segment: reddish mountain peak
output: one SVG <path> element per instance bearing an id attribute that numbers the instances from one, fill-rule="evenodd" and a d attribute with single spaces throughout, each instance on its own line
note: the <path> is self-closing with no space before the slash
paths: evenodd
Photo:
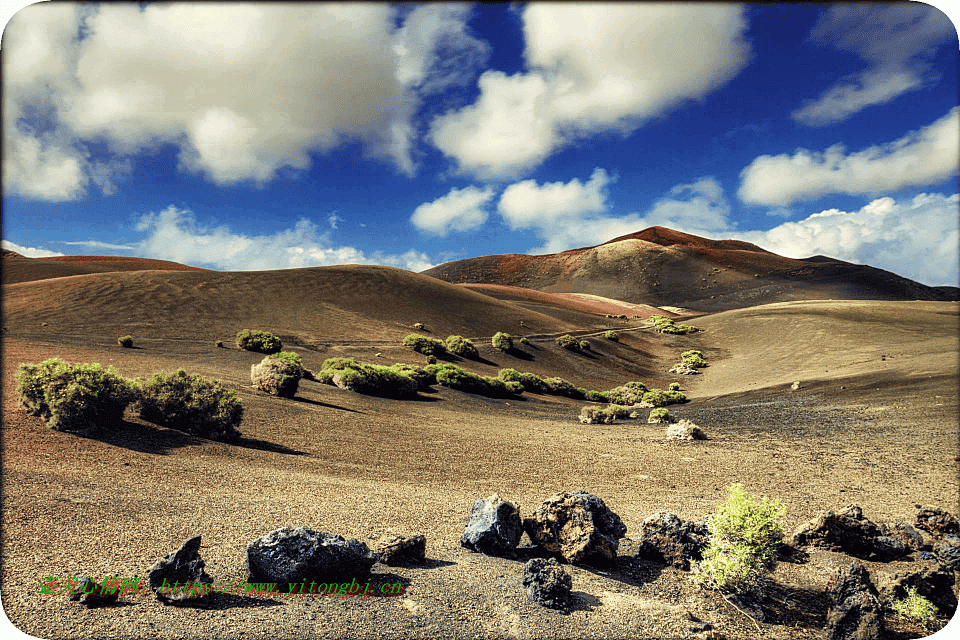
<path id="1" fill-rule="evenodd" d="M 662 226 L 653 226 L 638 232 L 613 239 L 603 244 L 609 244 L 632 239 L 641 240 L 667 247 L 678 245 L 693 249 L 730 250 L 737 250 L 769 253 L 769 252 L 751 243 L 737 240 L 714 240 L 678 231 Z"/>

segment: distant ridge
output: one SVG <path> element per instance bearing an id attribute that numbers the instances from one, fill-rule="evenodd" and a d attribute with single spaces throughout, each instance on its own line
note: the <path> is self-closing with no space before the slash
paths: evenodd
<path id="1" fill-rule="evenodd" d="M 486 256 L 445 263 L 422 273 L 455 284 L 491 284 L 523 287 L 551 293 L 581 293 L 603 296 L 632 303 L 656 306 L 676 306 L 704 312 L 717 311 L 792 300 L 823 299 L 930 300 L 960 300 L 960 290 L 956 287 L 930 287 L 877 268 L 854 264 L 819 255 L 804 259 L 787 258 L 740 240 L 714 240 L 680 232 L 665 227 L 656 226 L 616 238 L 600 245 L 539 256 L 512 254 Z"/>
<path id="2" fill-rule="evenodd" d="M 60 256 L 37 258 L 29 258 L 10 250 L 2 249 L 2 264 L 0 270 L 3 284 L 9 284 L 77 275 L 114 272 L 151 270 L 168 271 L 210 271 L 206 269 L 194 267 L 171 261 L 121 256 Z"/>

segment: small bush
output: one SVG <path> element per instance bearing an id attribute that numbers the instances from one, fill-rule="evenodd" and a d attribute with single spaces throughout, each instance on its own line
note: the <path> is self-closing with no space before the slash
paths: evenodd
<path id="1" fill-rule="evenodd" d="M 333 370 L 332 381 L 339 388 L 367 395 L 402 399 L 416 397 L 419 385 L 413 378 L 391 367 L 380 365 L 361 364 L 355 368 L 349 367 Z"/>
<path id="2" fill-rule="evenodd" d="M 237 333 L 236 344 L 240 349 L 267 354 L 272 354 L 281 351 L 282 345 L 280 338 L 268 332 L 258 331 L 253 331 L 245 329 Z"/>
<path id="3" fill-rule="evenodd" d="M 498 332 L 493 336 L 491 341 L 493 346 L 502 352 L 507 352 L 513 348 L 513 343 L 512 338 L 509 334 L 502 332 Z"/>
<path id="4" fill-rule="evenodd" d="M 300 379 L 304 376 L 304 370 L 298 354 L 287 352 L 282 352 L 273 356 L 265 356 L 261 362 L 251 366 L 251 380 L 254 387 L 269 394 L 290 398 L 294 397 L 298 389 Z M 281 360 L 280 355 L 286 356 Z"/>
<path id="5" fill-rule="evenodd" d="M 589 390 L 584 393 L 584 399 L 593 402 L 603 403 L 607 403 L 612 402 L 604 392 Z"/>
<path id="6" fill-rule="evenodd" d="M 468 372 L 458 367 L 448 367 L 437 371 L 436 376 L 437 381 L 440 385 L 465 392 L 492 397 L 508 397 L 518 395 L 523 392 L 523 386 L 520 382 L 498 378 L 481 376 Z"/>
<path id="7" fill-rule="evenodd" d="M 217 380 L 208 381 L 198 375 L 189 375 L 181 369 L 171 374 L 157 373 L 147 381 L 135 380 L 140 392 L 137 401 L 140 417 L 144 420 L 204 437 L 219 440 L 230 440 L 240 435 L 236 428 L 242 419 L 243 409 L 235 391 L 226 388 Z"/>
<path id="8" fill-rule="evenodd" d="M 224 343 L 220 340 L 217 340 L 215 344 L 216 348 L 220 348 L 224 347 Z"/>
<path id="9" fill-rule="evenodd" d="M 544 379 L 548 394 L 568 397 L 576 399 L 583 399 L 584 395 L 584 391 L 576 387 L 571 383 L 560 377 L 553 377 Z"/>
<path id="10" fill-rule="evenodd" d="M 403 340 L 403 344 L 411 348 L 416 352 L 429 356 L 444 355 L 447 351 L 446 344 L 441 340 L 429 338 L 419 334 L 409 334 Z"/>
<path id="11" fill-rule="evenodd" d="M 125 348 L 132 348 L 134 345 L 132 336 L 129 335 L 118 338 L 118 346 Z"/>
<path id="12" fill-rule="evenodd" d="M 437 357 L 433 355 L 429 355 L 426 359 L 427 364 L 437 364 Z"/>
<path id="13" fill-rule="evenodd" d="M 690 350 L 681 353 L 682 363 L 694 368 L 701 368 L 706 366 L 706 362 L 701 352 L 697 350 Z"/>
<path id="14" fill-rule="evenodd" d="M 581 351 L 590 351 L 591 349 L 591 345 L 588 341 L 584 340 L 579 342 L 579 347 Z"/>
<path id="15" fill-rule="evenodd" d="M 446 341 L 446 348 L 453 354 L 466 358 L 475 359 L 479 357 L 479 352 L 470 340 L 458 335 L 450 335 Z"/>
<path id="16" fill-rule="evenodd" d="M 738 591 L 748 590 L 756 585 L 756 580 L 765 570 L 772 569 L 776 562 L 773 550 L 782 542 L 783 533 L 779 518 L 784 515 L 785 510 L 780 502 L 765 497 L 761 500 L 747 494 L 740 483 L 730 486 L 728 499 L 708 518 L 709 542 L 703 553 L 703 560 L 698 567 L 698 579 L 717 588 Z"/>
<path id="17" fill-rule="evenodd" d="M 651 410 L 647 422 L 650 423 L 672 423 L 676 422 L 676 418 L 665 408 L 656 408 Z"/>
<path id="18" fill-rule="evenodd" d="M 619 341 L 619 334 L 615 331 L 609 330 L 605 332 L 604 337 L 609 340 L 614 341 Z"/>
<path id="19" fill-rule="evenodd" d="M 522 372 L 512 369 L 504 369 L 499 372 L 498 377 L 503 380 L 509 382 L 515 382 L 520 384 L 524 391 L 532 393 L 541 394 L 549 392 L 549 387 L 541 377 L 532 373 Z"/>
<path id="20" fill-rule="evenodd" d="M 614 422 L 615 416 L 604 408 L 592 405 L 582 407 L 579 419 L 582 424 L 610 424 Z"/>
<path id="21" fill-rule="evenodd" d="M 619 387 L 609 390 L 603 393 L 608 397 L 609 402 L 629 406 L 637 404 L 642 401 L 643 394 L 648 390 L 642 382 L 636 381 L 631 381 Z"/>
<path id="22" fill-rule="evenodd" d="M 21 363 L 17 373 L 17 390 L 19 406 L 29 414 L 43 418 L 51 429 L 86 434 L 117 428 L 121 424 L 124 410 L 135 398 L 135 391 L 129 382 L 111 368 L 105 370 L 98 364 L 69 364 L 57 358 L 52 358 L 38 364 Z"/>
<path id="23" fill-rule="evenodd" d="M 561 347 L 573 351 L 580 351 L 580 342 L 570 335 L 566 334 L 556 338 L 556 344 Z"/>
<path id="24" fill-rule="evenodd" d="M 907 594 L 906 598 L 898 600 L 892 600 L 891 605 L 892 609 L 900 616 L 911 620 L 925 626 L 936 616 L 936 609 L 930 600 L 918 594 L 916 587 L 910 586 L 906 586 L 905 590 Z"/>
<path id="25" fill-rule="evenodd" d="M 675 382 L 669 384 L 668 390 L 671 391 L 680 391 L 681 387 L 679 383 Z"/>
<path id="26" fill-rule="evenodd" d="M 397 363 L 391 368 L 396 372 L 409 377 L 417 383 L 419 389 L 424 390 L 429 389 L 431 385 L 436 384 L 436 380 L 435 373 L 431 373 L 427 368 L 409 364 Z"/>
<path id="27" fill-rule="evenodd" d="M 525 337 L 521 337 L 519 340 L 518 344 L 522 346 L 530 345 L 530 341 Z"/>
<path id="28" fill-rule="evenodd" d="M 612 415 L 616 418 L 630 418 L 631 410 L 627 407 L 621 405 L 615 404 L 610 404 L 606 409 L 607 412 Z"/>

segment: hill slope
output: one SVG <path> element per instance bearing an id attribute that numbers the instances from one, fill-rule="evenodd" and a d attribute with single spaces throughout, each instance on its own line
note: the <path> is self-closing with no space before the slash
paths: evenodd
<path id="1" fill-rule="evenodd" d="M 886 271 L 820 256 L 804 259 L 791 259 L 769 252 L 749 243 L 733 240 L 712 240 L 659 227 L 652 227 L 640 232 L 623 236 L 597 246 L 538 256 L 511 254 L 480 257 L 447 263 L 427 270 L 425 274 L 456 284 L 478 283 L 525 287 L 541 291 L 595 294 L 633 303 L 686 307 L 701 311 L 718 311 L 783 301 L 813 299 L 957 300 L 958 289 L 951 287 L 929 287 Z"/>
<path id="2" fill-rule="evenodd" d="M 116 256 L 62 256 L 42 258 L 29 258 L 9 250 L 3 250 L 0 266 L 0 276 L 3 284 L 9 284 L 84 274 L 147 270 L 182 271 L 207 271 L 207 270 L 170 261 Z"/>

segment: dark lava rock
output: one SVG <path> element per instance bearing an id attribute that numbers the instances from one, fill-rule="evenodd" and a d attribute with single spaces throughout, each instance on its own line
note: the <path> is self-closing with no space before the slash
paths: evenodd
<path id="1" fill-rule="evenodd" d="M 923 537 L 914 527 L 907 523 L 902 521 L 898 521 L 893 528 L 881 527 L 885 534 L 897 540 L 910 549 L 917 551 L 923 549 L 925 545 Z"/>
<path id="2" fill-rule="evenodd" d="M 828 585 L 827 591 L 830 601 L 830 607 L 827 614 L 825 630 L 827 637 L 833 640 L 878 640 L 883 626 L 883 611 L 878 598 L 878 592 L 872 583 L 868 572 L 860 562 L 854 562 L 846 569 L 840 571 Z"/>
<path id="3" fill-rule="evenodd" d="M 374 550 L 381 563 L 390 566 L 422 564 L 425 560 L 425 553 L 426 539 L 424 535 L 404 536 L 389 535 L 381 538 L 378 542 Z"/>
<path id="4" fill-rule="evenodd" d="M 78 578 L 76 591 L 69 594 L 69 600 L 78 601 L 83 605 L 89 608 L 97 608 L 107 606 L 118 601 L 120 593 L 120 589 L 104 589 L 102 584 L 90 576 L 82 576 Z"/>
<path id="5" fill-rule="evenodd" d="M 542 606 L 565 611 L 569 609 L 570 594 L 572 586 L 572 579 L 569 573 L 553 558 L 535 558 L 527 562 L 523 568 L 522 583 L 527 593 L 534 601 Z"/>
<path id="6" fill-rule="evenodd" d="M 247 565 L 252 581 L 273 582 L 283 585 L 299 582 L 319 581 L 323 582 L 366 574 L 377 560 L 377 556 L 365 544 L 354 539 L 346 539 L 339 535 L 316 531 L 306 527 L 291 528 L 285 527 L 273 531 L 249 543 L 247 549 Z"/>
<path id="7" fill-rule="evenodd" d="M 635 558 L 667 564 L 685 570 L 689 570 L 691 561 L 702 559 L 702 550 L 707 544 L 709 533 L 706 522 L 695 522 L 683 521 L 673 513 L 657 513 L 646 518 L 642 523 L 640 543 Z"/>
<path id="8" fill-rule="evenodd" d="M 516 505 L 502 499 L 497 493 L 485 498 L 480 498 L 474 504 L 468 519 L 460 542 L 463 547 L 489 555 L 501 555 L 513 551 L 518 545 L 523 532 L 523 525 Z"/>
<path id="9" fill-rule="evenodd" d="M 949 569 L 955 572 L 960 572 L 960 537 L 947 534 L 940 540 L 935 543 L 933 549 L 934 553 L 940 561 Z"/>
<path id="10" fill-rule="evenodd" d="M 925 506 L 920 509 L 916 518 L 916 527 L 925 530 L 938 537 L 945 534 L 956 535 L 960 535 L 960 525 L 956 517 L 945 511 L 936 507 Z"/>
<path id="11" fill-rule="evenodd" d="M 545 501 L 530 518 L 524 519 L 524 527 L 532 541 L 551 552 L 560 554 L 565 561 L 575 564 L 584 563 L 602 566 L 616 565 L 619 540 L 626 532 L 626 527 L 618 515 L 607 508 L 602 499 L 584 491 L 560 493 Z"/>
<path id="12" fill-rule="evenodd" d="M 953 592 L 955 577 L 952 571 L 939 564 L 931 563 L 919 569 L 910 569 L 898 572 L 878 582 L 880 598 L 888 604 L 894 600 L 902 600 L 908 596 L 906 588 L 913 587 L 919 595 L 924 597 L 931 601 L 944 616 L 948 617 L 952 616 L 958 605 L 957 599 Z"/>
<path id="13" fill-rule="evenodd" d="M 839 551 L 863 559 L 888 560 L 909 554 L 910 548 L 898 539 L 888 535 L 877 525 L 864 517 L 861 508 L 855 505 L 848 505 L 837 512 L 829 511 L 824 512 L 800 527 L 794 532 L 791 545 L 796 546 L 812 546 L 823 547 L 833 551 Z"/>
<path id="14" fill-rule="evenodd" d="M 148 574 L 149 585 L 161 602 L 165 604 L 179 603 L 195 597 L 202 597 L 203 585 L 212 584 L 213 580 L 205 571 L 205 564 L 199 554 L 201 535 L 187 540 L 180 549 L 173 553 L 166 555 L 149 569 Z"/>

